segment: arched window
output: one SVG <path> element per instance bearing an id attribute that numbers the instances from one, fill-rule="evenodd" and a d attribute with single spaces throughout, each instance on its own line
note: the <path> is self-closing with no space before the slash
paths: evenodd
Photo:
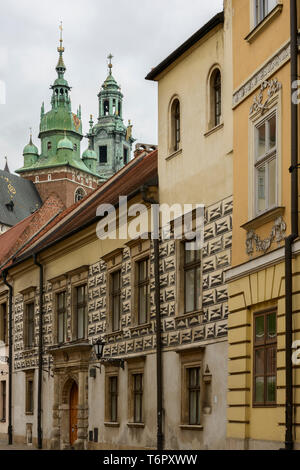
<path id="1" fill-rule="evenodd" d="M 109 101 L 107 100 L 105 100 L 103 104 L 103 112 L 104 116 L 107 116 L 109 113 Z"/>
<path id="2" fill-rule="evenodd" d="M 49 151 L 52 147 L 52 145 L 50 141 L 48 142 L 47 143 L 47 148 Z"/>
<path id="3" fill-rule="evenodd" d="M 80 187 L 76 189 L 75 194 L 75 203 L 78 202 L 83 199 L 86 195 L 86 193 L 82 187 Z"/>
<path id="4" fill-rule="evenodd" d="M 221 75 L 219 70 L 217 70 L 214 77 L 214 103 L 215 107 L 214 114 L 215 122 L 215 126 L 219 125 L 221 121 Z"/>
<path id="5" fill-rule="evenodd" d="M 73 146 L 73 150 L 76 151 L 77 151 L 77 144 L 74 144 Z"/>
<path id="6" fill-rule="evenodd" d="M 175 99 L 172 104 L 171 109 L 171 151 L 175 151 L 179 150 L 180 140 L 180 103 L 178 99 Z"/>
<path id="7" fill-rule="evenodd" d="M 210 77 L 210 109 L 209 128 L 215 127 L 221 124 L 222 108 L 222 102 L 221 79 L 221 74 L 219 68 L 215 68 Z"/>

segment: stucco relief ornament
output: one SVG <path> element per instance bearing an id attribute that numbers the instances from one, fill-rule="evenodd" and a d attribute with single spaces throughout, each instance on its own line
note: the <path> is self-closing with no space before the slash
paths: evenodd
<path id="1" fill-rule="evenodd" d="M 253 230 L 247 231 L 246 246 L 246 252 L 248 256 L 252 256 L 254 252 L 254 246 L 256 251 L 266 253 L 271 246 L 274 241 L 278 243 L 284 240 L 285 236 L 286 228 L 286 224 L 281 215 L 275 221 L 273 226 L 269 237 L 263 240 L 261 240 L 259 236 Z"/>
<path id="2" fill-rule="evenodd" d="M 262 115 L 268 108 L 268 106 L 269 102 L 274 95 L 280 90 L 282 86 L 280 82 L 279 82 L 277 78 L 269 80 L 265 80 L 261 85 L 259 94 L 254 97 L 253 105 L 251 106 L 250 110 L 250 114 L 254 113 L 255 112 L 260 112 Z M 264 94 L 264 90 L 268 89 L 267 94 L 267 98 L 265 102 L 263 102 Z"/>

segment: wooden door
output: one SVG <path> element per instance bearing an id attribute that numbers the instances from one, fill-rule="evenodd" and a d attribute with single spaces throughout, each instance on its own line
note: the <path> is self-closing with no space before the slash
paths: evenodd
<path id="1" fill-rule="evenodd" d="M 77 418 L 78 396 L 78 387 L 76 383 L 74 382 L 71 389 L 70 394 L 70 441 L 71 447 L 73 444 L 77 439 Z"/>

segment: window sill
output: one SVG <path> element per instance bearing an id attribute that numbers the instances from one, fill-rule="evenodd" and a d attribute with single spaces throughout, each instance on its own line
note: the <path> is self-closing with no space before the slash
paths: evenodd
<path id="1" fill-rule="evenodd" d="M 35 414 L 32 412 L 25 412 L 25 415 L 28 416 L 32 416 Z"/>
<path id="2" fill-rule="evenodd" d="M 5 423 L 6 421 L 6 419 L 2 419 L 1 418 L 0 423 Z"/>
<path id="3" fill-rule="evenodd" d="M 177 315 L 174 317 L 176 320 L 180 320 L 193 317 L 196 315 L 203 315 L 203 310 L 196 310 L 196 311 L 184 313 L 181 313 Z"/>
<path id="4" fill-rule="evenodd" d="M 24 347 L 24 353 L 31 353 L 36 352 L 37 348 L 36 346 L 27 346 L 29 347 Z"/>
<path id="5" fill-rule="evenodd" d="M 253 403 L 252 408 L 258 408 L 262 409 L 267 408 L 277 408 L 277 405 L 275 404 L 254 404 Z"/>
<path id="6" fill-rule="evenodd" d="M 224 127 L 224 122 L 221 122 L 220 124 L 210 129 L 204 133 L 204 136 L 207 137 L 216 132 Z"/>
<path id="7" fill-rule="evenodd" d="M 136 324 L 130 327 L 129 329 L 130 331 L 134 330 L 138 330 L 146 328 L 150 328 L 152 327 L 152 323 L 150 322 L 142 324 Z"/>
<path id="8" fill-rule="evenodd" d="M 255 26 L 253 30 L 244 38 L 247 42 L 251 44 L 257 37 L 265 28 L 270 23 L 281 13 L 283 7 L 283 3 L 279 3 L 259 24 Z"/>
<path id="9" fill-rule="evenodd" d="M 258 216 L 242 225 L 241 224 L 241 228 L 242 228 L 248 232 L 250 230 L 254 230 L 267 223 L 271 221 L 273 221 L 278 217 L 283 215 L 285 211 L 285 207 L 280 206 L 269 210 L 259 215 Z"/>
<path id="10" fill-rule="evenodd" d="M 201 425 L 179 425 L 179 428 L 183 430 L 192 430 L 201 431 L 203 430 L 203 426 Z"/>
<path id="11" fill-rule="evenodd" d="M 145 426 L 145 424 L 143 423 L 133 423 L 129 422 L 131 423 L 127 423 L 127 426 L 130 428 L 144 428 Z"/>
<path id="12" fill-rule="evenodd" d="M 120 427 L 120 423 L 118 422 L 104 422 L 104 426 L 109 427 L 115 428 Z"/>
<path id="13" fill-rule="evenodd" d="M 166 159 L 167 161 L 170 160 L 179 155 L 182 154 L 182 149 L 178 149 L 180 150 L 175 151 L 167 156 Z"/>

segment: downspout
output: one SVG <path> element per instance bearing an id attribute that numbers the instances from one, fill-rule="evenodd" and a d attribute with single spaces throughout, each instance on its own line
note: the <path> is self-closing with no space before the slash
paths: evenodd
<path id="1" fill-rule="evenodd" d="M 9 391 L 8 416 L 8 444 L 11 445 L 13 444 L 13 439 L 12 416 L 12 378 L 13 356 L 13 348 L 12 350 L 13 343 L 12 320 L 12 316 L 13 292 L 13 288 L 7 281 L 7 276 L 8 272 L 6 269 L 2 274 L 4 284 L 8 287 L 9 291 L 9 354 L 8 363 L 9 373 L 8 371 L 9 379 L 9 388 L 8 386 Z"/>
<path id="2" fill-rule="evenodd" d="M 290 169 L 291 177 L 291 221 L 292 233 L 285 240 L 285 299 L 286 321 L 285 327 L 286 357 L 286 408 L 285 412 L 286 418 L 285 450 L 293 450 L 294 445 L 293 436 L 293 376 L 292 353 L 293 332 L 292 309 L 292 247 L 294 242 L 298 237 L 298 141 L 298 109 L 297 102 L 292 100 L 291 96 L 291 165 Z M 291 95 L 294 87 L 294 83 L 298 80 L 298 49 L 297 38 L 298 34 L 297 25 L 297 0 L 290 0 L 290 29 L 291 39 L 290 43 L 291 47 Z"/>
<path id="3" fill-rule="evenodd" d="M 38 414 L 37 425 L 38 445 L 38 449 L 42 449 L 43 444 L 42 441 L 42 377 L 43 355 L 43 288 L 44 282 L 43 267 L 37 260 L 37 255 L 34 253 L 33 258 L 34 264 L 39 267 L 39 335 L 38 358 Z"/>
<path id="4" fill-rule="evenodd" d="M 163 450 L 164 441 L 163 428 L 163 391 L 162 368 L 162 352 L 161 329 L 161 317 L 160 294 L 160 278 L 159 255 L 159 202 L 154 199 L 147 197 L 147 186 L 142 186 L 141 191 L 142 197 L 144 202 L 149 203 L 153 206 L 153 228 L 154 260 L 155 291 L 156 326 L 156 365 L 157 387 L 157 450 Z"/>

